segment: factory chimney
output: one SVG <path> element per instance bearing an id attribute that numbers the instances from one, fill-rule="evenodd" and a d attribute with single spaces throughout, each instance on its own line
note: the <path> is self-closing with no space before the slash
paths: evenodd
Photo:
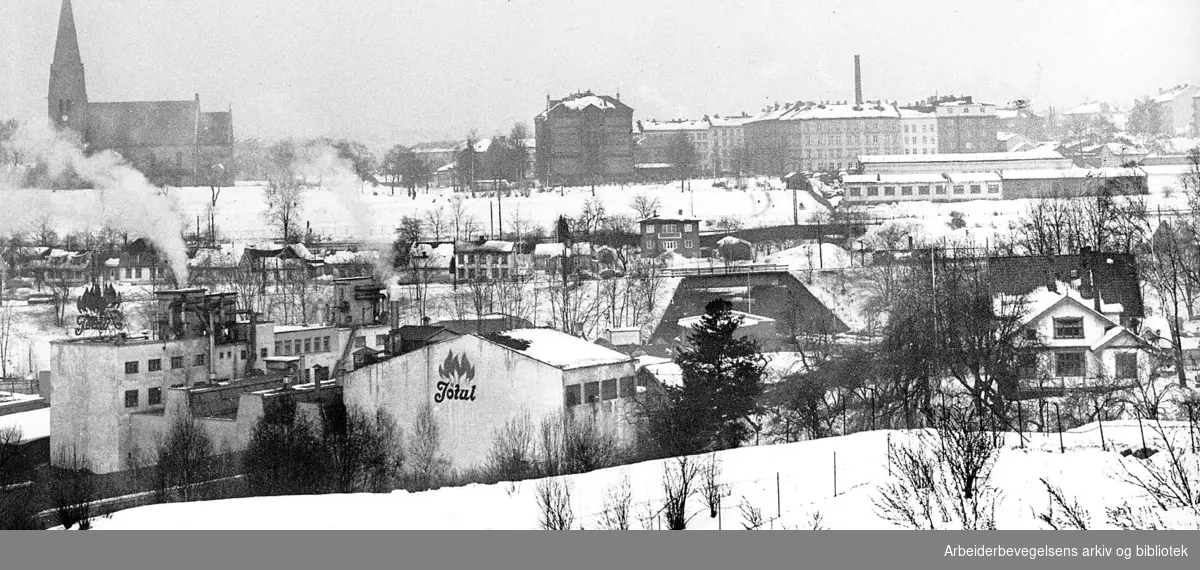
<path id="1" fill-rule="evenodd" d="M 861 75 L 860 58 L 859 54 L 854 56 L 855 70 L 855 102 L 856 106 L 861 106 L 863 103 L 862 86 Z"/>

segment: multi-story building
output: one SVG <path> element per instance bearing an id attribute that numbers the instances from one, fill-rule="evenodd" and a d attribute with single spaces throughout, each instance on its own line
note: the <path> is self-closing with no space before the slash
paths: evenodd
<path id="1" fill-rule="evenodd" d="M 696 162 L 692 165 L 694 172 L 705 173 L 713 172 L 712 146 L 710 142 L 710 124 L 706 119 L 700 120 L 638 121 L 642 134 L 640 146 L 642 158 L 651 163 L 673 164 L 674 159 L 670 150 L 673 140 L 682 136 L 691 146 L 695 153 Z"/>
<path id="2" fill-rule="evenodd" d="M 765 173 L 801 171 L 840 170 L 852 168 L 860 154 L 894 154 L 903 152 L 899 111 L 893 103 L 865 102 L 861 104 L 796 102 L 766 112 L 745 124 L 746 142 L 755 172 Z"/>
<path id="3" fill-rule="evenodd" d="M 455 245 L 455 274 L 457 279 L 466 281 L 487 280 L 507 280 L 518 272 L 515 245 L 512 241 L 488 240 L 481 240 L 474 242 L 460 242 Z"/>
<path id="4" fill-rule="evenodd" d="M 790 145 L 799 141 L 793 141 L 788 137 L 780 118 L 792 112 L 793 104 L 789 103 L 783 105 L 777 104 L 763 110 L 760 114 L 743 123 L 743 135 L 750 164 L 749 168 L 753 173 L 779 176 L 783 176 L 795 170 L 794 166 L 799 160 L 799 147 L 792 149 Z"/>
<path id="5" fill-rule="evenodd" d="M 642 241 L 642 255 L 646 258 L 652 258 L 667 252 L 673 252 L 685 257 L 693 258 L 700 256 L 699 219 L 684 217 L 681 209 L 677 217 L 661 217 L 657 215 L 639 221 L 640 230 Z"/>
<path id="6" fill-rule="evenodd" d="M 912 109 L 899 109 L 901 132 L 901 145 L 906 155 L 925 155 L 938 153 L 938 122 L 936 114 Z"/>
<path id="7" fill-rule="evenodd" d="M 1019 134 L 1033 141 L 1041 141 L 1046 139 L 1046 119 L 1026 108 L 999 108 L 996 112 L 999 129 L 1003 132 Z"/>
<path id="8" fill-rule="evenodd" d="M 1195 99 L 1200 93 L 1200 87 L 1193 85 L 1183 84 L 1162 91 L 1152 99 L 1158 110 L 1160 134 L 1171 136 L 1187 136 L 1193 125 L 1193 120 L 1195 109 Z"/>
<path id="9" fill-rule="evenodd" d="M 997 118 L 995 105 L 973 102 L 972 97 L 965 97 L 957 100 L 939 102 L 933 107 L 937 118 L 938 152 L 942 154 L 994 152 L 996 145 L 999 123 Z"/>
<path id="10" fill-rule="evenodd" d="M 633 177 L 633 109 L 616 98 L 587 91 L 559 100 L 547 99 L 546 109 L 535 118 L 536 153 L 538 176 L 543 183 L 549 185 L 575 185 L 628 180 Z"/>
<path id="11" fill-rule="evenodd" d="M 753 119 L 745 113 L 739 116 L 729 117 L 713 116 L 708 119 L 710 139 L 712 151 L 712 169 L 717 174 L 738 174 L 746 171 L 750 168 L 745 138 L 744 125 Z"/>

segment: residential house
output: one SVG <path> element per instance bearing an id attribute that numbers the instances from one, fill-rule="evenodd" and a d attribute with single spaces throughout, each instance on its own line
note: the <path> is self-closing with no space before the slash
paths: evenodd
<path id="1" fill-rule="evenodd" d="M 1158 110 L 1160 134 L 1171 136 L 1187 136 L 1192 129 L 1195 115 L 1195 98 L 1200 95 L 1200 86 L 1184 84 L 1162 91 L 1152 99 Z"/>
<path id="2" fill-rule="evenodd" d="M 647 258 L 655 258 L 667 252 L 673 252 L 683 257 L 694 258 L 700 256 L 699 224 L 701 220 L 694 218 L 684 217 L 681 209 L 677 217 L 661 217 L 657 215 L 639 221 L 642 246 L 642 257 Z"/>
<path id="3" fill-rule="evenodd" d="M 474 242 L 460 242 L 455 244 L 455 262 L 456 279 L 465 281 L 486 280 L 507 280 L 518 272 L 515 244 L 511 241 L 489 240 L 481 239 Z"/>

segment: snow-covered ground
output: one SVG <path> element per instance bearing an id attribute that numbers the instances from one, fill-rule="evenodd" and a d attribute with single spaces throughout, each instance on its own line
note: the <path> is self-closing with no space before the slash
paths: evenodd
<path id="1" fill-rule="evenodd" d="M 20 441 L 25 442 L 50 436 L 50 409 L 46 408 L 0 416 L 0 430 L 6 430 L 12 428 L 20 429 L 22 437 Z"/>
<path id="2" fill-rule="evenodd" d="M 697 529 L 741 529 L 744 521 L 740 505 L 744 502 L 761 510 L 765 528 L 809 528 L 811 518 L 819 512 L 824 529 L 893 529 L 873 508 L 881 484 L 888 482 L 887 449 L 913 439 L 914 433 L 899 431 L 876 431 L 790 444 L 742 448 L 718 453 L 722 467 L 721 481 L 730 487 L 719 518 L 711 518 L 698 497 L 689 501 L 688 512 L 696 514 L 687 527 Z M 94 523 L 100 529 L 533 529 L 539 528 L 535 480 L 515 484 L 475 485 L 418 493 L 399 491 L 384 495 L 363 494 L 235 499 L 200 503 L 154 505 L 120 512 Z M 993 482 L 1003 493 L 996 513 L 999 529 L 1044 529 L 1033 512 L 1045 510 L 1048 498 L 1039 478 L 1061 487 L 1090 512 L 1093 528 L 1110 528 L 1103 511 L 1127 501 L 1134 505 L 1147 504 L 1137 489 L 1121 481 L 1121 462 L 1142 462 L 1100 449 L 1098 426 L 1089 425 L 1062 435 L 1068 451 L 1060 454 L 1058 434 L 1035 434 L 1022 450 L 1017 435 L 1011 433 L 993 471 Z M 647 462 L 568 477 L 577 527 L 600 528 L 606 490 L 628 475 L 632 493 L 631 529 L 660 526 L 653 516 L 646 523 L 638 519 L 661 506 L 663 469 L 670 460 Z M 1120 447 L 1141 447 L 1137 422 L 1117 422 L 1104 424 L 1104 437 Z M 1187 447 L 1186 422 L 1168 427 L 1169 435 Z M 1153 447 L 1156 435 L 1147 426 L 1146 433 Z M 1195 463 L 1198 457 L 1192 453 L 1187 460 Z"/>

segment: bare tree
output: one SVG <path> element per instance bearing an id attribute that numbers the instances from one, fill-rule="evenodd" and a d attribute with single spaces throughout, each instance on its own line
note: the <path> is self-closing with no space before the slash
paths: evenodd
<path id="1" fill-rule="evenodd" d="M 304 190 L 300 183 L 291 178 L 277 180 L 270 180 L 264 191 L 264 199 L 268 207 L 263 213 L 264 220 L 270 225 L 279 230 L 284 243 L 298 243 L 302 239 L 298 228 L 300 215 L 302 211 L 304 202 Z"/>
<path id="2" fill-rule="evenodd" d="M 97 497 L 96 479 L 90 470 L 88 460 L 81 455 L 77 448 L 72 447 L 70 451 L 61 450 L 60 455 L 66 459 L 66 465 L 54 469 L 50 475 L 49 492 L 50 501 L 59 523 L 65 529 L 70 529 L 77 525 L 80 530 L 90 529 L 93 513 L 93 502 Z"/>
<path id="3" fill-rule="evenodd" d="M 632 501 L 632 497 L 628 473 L 623 473 L 620 483 L 607 487 L 603 501 L 604 509 L 602 515 L 603 528 L 607 530 L 629 530 L 630 512 Z"/>
<path id="4" fill-rule="evenodd" d="M 762 509 L 754 507 L 744 495 L 739 505 L 739 509 L 743 517 L 743 521 L 742 525 L 745 530 L 754 530 L 761 529 L 765 523 L 763 516 Z"/>
<path id="5" fill-rule="evenodd" d="M 701 466 L 695 459 L 687 456 L 681 456 L 663 462 L 663 473 L 662 486 L 664 494 L 664 503 L 663 510 L 669 530 L 685 530 L 687 524 L 693 516 L 687 513 L 687 502 L 698 491 L 695 485 L 695 481 L 700 472 Z"/>
<path id="6" fill-rule="evenodd" d="M 426 403 L 417 414 L 409 441 L 407 457 L 411 458 L 409 476 L 414 490 L 426 490 L 436 488 L 442 484 L 449 471 L 449 462 L 441 453 L 441 429 L 434 414 L 432 404 Z"/>
<path id="7" fill-rule="evenodd" d="M 159 488 L 168 493 L 173 490 L 183 502 L 197 500 L 195 485 L 206 480 L 211 469 L 214 450 L 212 439 L 202 425 L 185 410 L 181 410 L 180 414 L 172 424 L 158 455 Z"/>
<path id="8" fill-rule="evenodd" d="M 462 236 L 466 234 L 469 240 L 471 233 L 463 231 L 463 226 L 466 220 L 466 207 L 464 195 L 455 193 L 450 200 L 450 214 L 454 232 L 454 241 L 463 240 Z"/>
<path id="9" fill-rule="evenodd" d="M 539 521 L 543 530 L 570 530 L 574 524 L 575 518 L 572 504 L 572 494 L 570 482 L 562 478 L 556 477 L 543 479 L 538 482 L 536 488 L 537 503 L 541 514 Z"/>
<path id="10" fill-rule="evenodd" d="M 446 234 L 446 228 L 445 210 L 443 206 L 439 206 L 426 212 L 425 228 L 432 235 L 434 242 L 440 242 Z"/>
<path id="11" fill-rule="evenodd" d="M 701 466 L 701 486 L 700 491 L 702 502 L 709 508 L 710 518 L 716 518 L 721 507 L 721 502 L 724 492 L 724 487 L 721 481 L 721 461 L 715 452 L 709 455 L 708 461 Z"/>
<path id="12" fill-rule="evenodd" d="M 641 219 L 649 218 L 655 215 L 660 207 L 660 199 L 652 197 L 645 193 L 641 193 L 634 196 L 631 200 L 629 206 L 636 214 Z"/>

